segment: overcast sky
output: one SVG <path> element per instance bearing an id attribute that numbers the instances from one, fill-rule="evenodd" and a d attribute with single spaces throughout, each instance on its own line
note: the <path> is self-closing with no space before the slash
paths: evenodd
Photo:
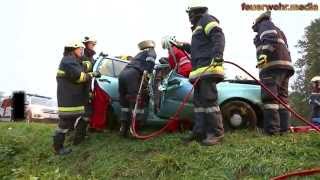
<path id="1" fill-rule="evenodd" d="M 137 43 L 145 39 L 152 39 L 156 41 L 158 57 L 165 56 L 166 52 L 160 48 L 160 38 L 168 34 L 176 35 L 178 40 L 185 41 L 190 41 L 191 37 L 190 25 L 185 10 L 188 0 L 2 0 L 0 7 L 1 37 L 0 50 L 1 54 L 0 91 L 24 90 L 30 93 L 52 96 L 56 96 L 56 85 L 55 74 L 62 56 L 63 45 L 69 40 L 93 35 L 98 39 L 97 52 L 103 51 L 113 56 L 124 54 L 134 55 L 138 52 Z M 254 34 L 251 29 L 252 23 L 257 16 L 263 12 L 259 11 L 242 11 L 240 5 L 244 2 L 249 4 L 266 3 L 279 3 L 277 0 L 253 1 L 235 0 L 231 1 L 221 0 L 208 0 L 209 13 L 217 17 L 226 37 L 226 46 L 224 56 L 226 60 L 233 61 L 242 65 L 251 72 L 257 75 L 255 67 L 255 48 L 252 42 Z M 294 62 L 298 56 L 295 46 L 304 33 L 304 28 L 310 24 L 312 20 L 320 17 L 320 11 L 307 11 L 297 12 L 277 11 L 272 14 L 273 21 L 286 33 Z M 310 1 L 289 1 L 280 3 L 304 3 L 311 2 L 320 5 L 320 0 L 312 0 Z M 228 73 L 232 75 L 241 73 L 229 69 Z"/>

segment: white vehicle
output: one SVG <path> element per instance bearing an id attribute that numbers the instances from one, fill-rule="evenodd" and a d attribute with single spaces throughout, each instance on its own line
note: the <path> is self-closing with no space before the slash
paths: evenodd
<path id="1" fill-rule="evenodd" d="M 58 109 L 57 104 L 56 102 L 51 99 L 53 98 L 43 96 L 28 94 L 26 94 L 26 118 L 28 122 L 31 122 L 33 120 L 58 120 Z"/>
<path id="2" fill-rule="evenodd" d="M 11 116 L 11 107 L 4 108 L 0 107 L 0 118 L 10 118 Z"/>
<path id="3" fill-rule="evenodd" d="M 0 102 L 0 118 L 10 118 L 11 116 L 11 111 L 12 109 L 10 105 L 10 98 L 8 97 L 2 97 L 1 101 Z"/>

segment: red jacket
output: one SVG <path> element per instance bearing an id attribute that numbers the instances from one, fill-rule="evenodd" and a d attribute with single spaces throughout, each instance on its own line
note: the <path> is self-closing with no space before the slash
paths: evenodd
<path id="1" fill-rule="evenodd" d="M 175 47 L 172 48 L 172 49 L 176 59 L 178 66 L 178 71 L 177 69 L 178 74 L 179 74 L 185 77 L 188 77 L 192 69 L 191 61 L 190 60 L 185 54 L 182 50 Z M 176 66 L 176 64 L 174 58 L 169 51 L 169 55 L 168 59 L 170 67 L 170 68 L 174 69 Z"/>

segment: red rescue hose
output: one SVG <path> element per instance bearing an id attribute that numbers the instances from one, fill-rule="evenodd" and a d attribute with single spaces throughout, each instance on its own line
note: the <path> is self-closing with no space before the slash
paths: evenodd
<path id="1" fill-rule="evenodd" d="M 271 96 L 277 100 L 275 101 L 277 101 L 282 105 L 297 118 L 301 121 L 315 129 L 316 131 L 320 133 L 320 131 L 319 127 L 318 127 L 306 120 L 300 115 L 298 113 L 288 106 L 286 102 L 285 102 L 280 98 L 274 94 L 273 94 L 271 90 L 270 90 L 261 82 L 252 75 L 250 73 L 240 66 L 232 62 L 228 61 L 223 61 L 226 63 L 231 64 L 237 67 L 247 74 L 248 75 L 258 83 L 263 89 L 264 90 Z"/>
<path id="2" fill-rule="evenodd" d="M 147 135 L 141 135 L 137 133 L 136 128 L 136 117 L 135 112 L 133 113 L 132 124 L 130 129 L 132 134 L 135 138 L 145 140 L 158 136 L 164 132 L 170 125 L 172 123 L 173 123 L 178 120 L 178 117 L 191 95 L 193 91 L 194 87 L 198 82 L 200 79 L 199 77 L 193 84 L 193 86 L 189 93 L 187 94 L 175 113 L 168 121 L 165 125 L 164 127 L 157 131 Z M 237 64 L 229 61 L 224 61 L 224 63 L 227 63 L 236 66 L 248 75 L 260 85 L 268 94 L 274 98 L 290 112 L 297 118 L 301 121 L 315 129 L 316 131 L 320 133 L 320 129 L 305 119 L 295 111 L 286 104 L 288 103 L 285 102 L 280 98 L 273 94 L 271 90 L 269 90 L 266 86 L 247 71 L 243 68 Z M 205 73 L 211 66 L 209 66 L 201 73 Z"/>
<path id="3" fill-rule="evenodd" d="M 192 94 L 194 88 L 197 83 L 199 82 L 200 78 L 197 78 L 195 82 L 193 84 L 192 88 L 184 98 L 182 102 L 179 106 L 177 110 L 173 116 L 171 117 L 170 118 L 163 128 L 157 131 L 147 135 L 142 135 L 138 134 L 135 127 L 136 127 L 136 115 L 137 114 L 133 113 L 132 124 L 130 129 L 133 136 L 138 139 L 147 140 L 160 135 L 161 134 L 169 127 L 171 123 L 174 123 L 179 120 L 178 119 L 179 115 L 185 106 L 187 102 Z M 208 66 L 202 73 L 206 72 L 211 66 Z"/>
<path id="4" fill-rule="evenodd" d="M 300 176 L 310 176 L 315 174 L 320 173 L 320 168 L 313 168 L 315 169 L 310 169 L 306 170 L 298 171 L 291 172 L 284 175 L 278 176 L 270 179 L 273 180 L 284 180 L 291 177 Z"/>

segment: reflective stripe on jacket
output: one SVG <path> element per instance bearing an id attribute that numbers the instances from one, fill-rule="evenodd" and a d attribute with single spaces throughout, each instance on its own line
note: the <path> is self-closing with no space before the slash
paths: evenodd
<path id="1" fill-rule="evenodd" d="M 73 112 L 77 113 L 81 113 L 85 109 L 83 107 L 86 103 L 89 95 L 87 92 L 87 82 L 92 79 L 89 74 L 84 72 L 84 69 L 80 61 L 73 56 L 65 56 L 61 60 L 57 74 L 57 98 L 58 102 L 59 112 L 69 114 Z"/>

